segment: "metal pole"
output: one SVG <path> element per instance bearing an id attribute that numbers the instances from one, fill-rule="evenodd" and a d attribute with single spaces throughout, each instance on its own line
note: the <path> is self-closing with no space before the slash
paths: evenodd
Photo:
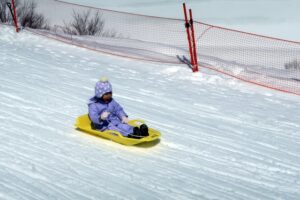
<path id="1" fill-rule="evenodd" d="M 183 5 L 183 6 L 185 21 L 185 26 L 187 34 L 189 48 L 190 54 L 191 64 L 194 65 L 194 59 L 193 54 L 191 41 L 190 32 L 189 27 L 190 29 L 190 25 L 187 18 L 186 6 L 184 2 Z"/>
<path id="2" fill-rule="evenodd" d="M 198 61 L 197 57 L 196 44 L 195 38 L 194 27 L 193 22 L 192 11 L 193 10 L 189 9 L 190 21 L 192 35 L 192 39 L 193 51 L 194 63 L 193 72 L 197 72 L 198 70 Z"/>
<path id="3" fill-rule="evenodd" d="M 13 19 L 15 24 L 16 30 L 16 32 L 19 32 L 18 24 L 17 17 L 16 9 L 15 2 L 16 1 L 12 0 L 12 4 L 14 15 L 13 14 Z"/>

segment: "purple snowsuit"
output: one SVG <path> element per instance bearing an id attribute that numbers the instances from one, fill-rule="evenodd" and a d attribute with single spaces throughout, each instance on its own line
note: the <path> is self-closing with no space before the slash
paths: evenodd
<path id="1" fill-rule="evenodd" d="M 92 99 L 91 97 L 89 104 L 88 102 L 89 113 L 89 117 L 96 127 L 96 129 L 98 129 L 102 131 L 107 130 L 112 130 L 120 132 L 123 136 L 127 136 L 133 132 L 133 127 L 123 123 L 121 121 L 124 116 L 128 117 L 121 106 L 112 98 L 108 103 L 104 102 L 101 98 L 104 94 L 108 92 L 112 92 L 112 89 L 110 84 L 107 80 L 107 82 L 97 82 L 95 89 L 95 95 Z M 106 111 L 111 113 L 110 114 L 107 118 L 106 120 L 101 120 L 101 114 Z"/>

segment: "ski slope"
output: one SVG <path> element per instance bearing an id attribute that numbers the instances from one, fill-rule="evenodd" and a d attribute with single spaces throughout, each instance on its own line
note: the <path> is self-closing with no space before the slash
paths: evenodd
<path id="1" fill-rule="evenodd" d="M 117 58 L 75 47 L 30 34 L 26 30 L 16 35 L 13 28 L 0 25 L 0 167 L 0 199 L 10 200 L 57 199 L 217 199 L 300 199 L 300 108 L 300 97 L 274 91 L 244 83 L 203 69 L 201 73 L 192 73 L 184 66 L 155 64 Z M 163 132 L 160 142 L 140 146 L 127 147 L 77 131 L 73 127 L 76 117 L 87 112 L 87 99 L 93 95 L 93 87 L 98 78 L 103 75 L 108 76 L 113 86 L 114 97 L 125 109 L 131 118 L 145 119 L 147 124 Z"/>
<path id="2" fill-rule="evenodd" d="M 244 83 L 201 68 L 201 73 L 192 74 L 185 66 L 154 64 L 108 56 L 43 38 L 24 31 L 16 35 L 13 28 L 0 25 L 0 200 L 59 199 L 209 199 L 300 199 L 300 146 L 300 101 L 299 97 L 270 90 Z M 162 132 L 161 140 L 155 143 L 131 147 L 124 146 L 77 131 L 73 127 L 76 117 L 87 112 L 87 99 L 93 95 L 93 87 L 98 78 L 103 75 L 108 76 L 113 86 L 115 99 L 123 106 L 131 118 L 145 119 L 147 123 Z M 226 25 L 247 31 L 298 40 L 297 15 L 293 15 L 293 21 L 288 15 L 298 8 L 296 0 L 290 0 L 283 4 L 279 2 L 255 2 L 246 0 L 241 2 L 215 1 L 192 1 L 186 2 L 192 7 L 196 17 L 215 24 Z M 167 0 L 136 1 L 108 2 L 69 0 L 73 2 L 112 9 L 160 16 L 181 18 L 181 12 L 169 12 L 177 9 L 177 4 Z M 243 11 L 240 6 L 247 6 L 249 13 Z M 219 9 L 231 11 L 225 15 Z"/>

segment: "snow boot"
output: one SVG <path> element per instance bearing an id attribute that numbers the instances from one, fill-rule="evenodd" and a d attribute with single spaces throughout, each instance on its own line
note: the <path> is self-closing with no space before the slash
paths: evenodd
<path id="1" fill-rule="evenodd" d="M 140 127 L 140 135 L 144 137 L 149 136 L 148 128 L 146 124 L 142 124 Z"/>
<path id="2" fill-rule="evenodd" d="M 129 138 L 133 138 L 138 139 L 142 137 L 141 134 L 141 132 L 139 128 L 138 127 L 134 127 L 133 129 L 133 133 L 129 134 L 128 136 Z"/>

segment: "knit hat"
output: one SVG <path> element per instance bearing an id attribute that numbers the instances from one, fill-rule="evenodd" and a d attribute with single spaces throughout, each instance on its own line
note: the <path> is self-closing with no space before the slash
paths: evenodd
<path id="1" fill-rule="evenodd" d="M 112 87 L 107 78 L 105 77 L 103 77 L 96 83 L 95 88 L 95 95 L 97 98 L 101 98 L 105 93 L 112 92 Z"/>

